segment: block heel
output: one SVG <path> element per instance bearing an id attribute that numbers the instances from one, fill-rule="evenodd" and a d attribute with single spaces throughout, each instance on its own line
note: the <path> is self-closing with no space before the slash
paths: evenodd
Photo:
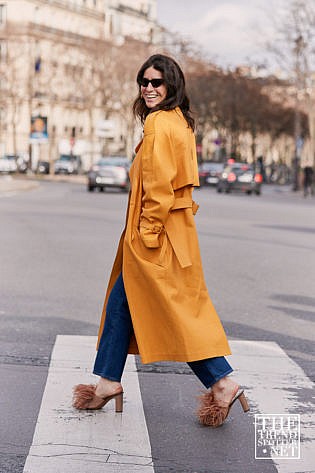
<path id="1" fill-rule="evenodd" d="M 116 394 L 115 401 L 115 409 L 116 413 L 122 413 L 123 411 L 123 392 L 122 392 L 117 395 Z"/>
<path id="2" fill-rule="evenodd" d="M 242 408 L 245 413 L 249 411 L 250 410 L 248 402 L 245 396 L 244 392 L 241 392 L 241 393 L 238 398 L 241 404 Z"/>

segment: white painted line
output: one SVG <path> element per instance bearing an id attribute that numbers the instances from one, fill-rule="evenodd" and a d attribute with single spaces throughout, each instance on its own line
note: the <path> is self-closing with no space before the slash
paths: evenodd
<path id="1" fill-rule="evenodd" d="M 53 352 L 45 390 L 31 448 L 24 469 L 24 473 L 153 473 L 151 450 L 142 404 L 134 357 L 128 356 L 123 382 L 125 393 L 123 414 L 115 413 L 114 402 L 110 401 L 101 411 L 77 411 L 71 405 L 72 389 L 73 385 L 81 383 L 87 384 L 96 383 L 98 378 L 91 374 L 95 356 L 96 337 L 82 336 L 58 336 Z"/>
<path id="2" fill-rule="evenodd" d="M 314 473 L 315 457 L 315 436 L 314 407 L 301 399 L 300 394 L 302 395 L 304 390 L 311 390 L 314 394 L 314 385 L 299 366 L 289 358 L 286 354 L 276 343 L 255 341 L 231 341 L 233 356 L 228 358 L 235 371 L 235 377 L 242 385 L 246 389 L 246 393 L 250 400 L 251 414 L 300 414 L 301 424 L 301 459 L 281 459 L 273 458 L 279 473 Z M 263 472 L 264 460 L 258 460 L 261 464 Z"/>
<path id="3" fill-rule="evenodd" d="M 58 336 L 53 353 L 44 394 L 32 445 L 23 473 L 153 473 L 151 450 L 142 404 L 134 358 L 129 355 L 124 375 L 123 382 L 125 393 L 124 414 L 115 414 L 112 400 L 102 411 L 77 411 L 71 407 L 71 394 L 72 386 L 79 383 L 96 383 L 97 377 L 91 375 L 95 354 L 96 337 Z M 254 414 L 301 414 L 301 459 L 273 459 L 279 473 L 314 473 L 315 431 L 310 411 L 312 407 L 303 401 L 300 396 L 304 390 L 314 389 L 313 384 L 298 365 L 292 361 L 276 343 L 253 341 L 231 341 L 233 355 L 229 359 L 235 370 L 235 376 L 245 389 L 249 400 L 254 424 Z M 264 460 L 257 460 L 261 465 L 261 471 L 264 471 Z M 250 446 L 254 456 L 254 437 Z"/>

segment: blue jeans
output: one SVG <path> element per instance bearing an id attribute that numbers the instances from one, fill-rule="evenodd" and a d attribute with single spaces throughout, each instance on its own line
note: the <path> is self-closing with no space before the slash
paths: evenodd
<path id="1" fill-rule="evenodd" d="M 133 330 L 132 322 L 123 281 L 122 274 L 120 274 L 111 292 L 107 303 L 106 312 L 106 317 L 104 327 L 95 361 L 93 373 L 107 379 L 120 382 L 127 357 L 130 340 Z M 220 379 L 231 373 L 233 369 L 223 356 L 189 362 L 187 363 L 205 387 L 209 388 Z"/>

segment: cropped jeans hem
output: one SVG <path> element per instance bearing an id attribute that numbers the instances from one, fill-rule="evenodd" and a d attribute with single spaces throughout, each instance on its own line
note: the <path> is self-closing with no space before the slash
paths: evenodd
<path id="1" fill-rule="evenodd" d="M 114 377 L 110 375 L 106 375 L 108 374 L 102 372 L 98 372 L 95 370 L 93 370 L 93 374 L 114 382 L 120 382 L 121 380 L 121 376 L 120 379 Z"/>

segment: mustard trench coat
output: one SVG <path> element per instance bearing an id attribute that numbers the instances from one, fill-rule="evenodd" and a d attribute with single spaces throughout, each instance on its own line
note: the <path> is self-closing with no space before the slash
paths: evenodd
<path id="1" fill-rule="evenodd" d="M 230 354 L 230 349 L 222 325 L 210 299 L 204 279 L 197 235 L 194 219 L 194 214 L 198 206 L 192 201 L 193 186 L 199 185 L 195 140 L 192 130 L 188 127 L 180 108 L 169 111 L 157 111 L 148 115 L 145 121 L 143 139 L 136 149 L 137 153 L 130 171 L 131 190 L 129 198 L 125 228 L 120 240 L 105 299 L 99 333 L 99 339 L 103 330 L 108 296 L 120 272 L 122 273 L 134 331 L 128 353 L 140 353 L 142 362 L 147 363 L 164 360 L 183 361 L 193 361 Z"/>

